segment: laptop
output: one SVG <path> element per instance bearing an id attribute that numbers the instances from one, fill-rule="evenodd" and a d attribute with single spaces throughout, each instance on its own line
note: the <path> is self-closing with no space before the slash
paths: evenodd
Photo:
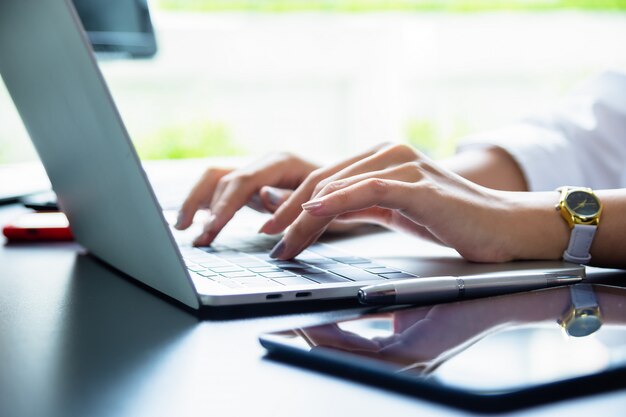
<path id="1" fill-rule="evenodd" d="M 139 160 L 94 57 L 91 47 L 71 1 L 3 0 L 0 4 L 0 73 L 34 144 L 58 197 L 60 206 L 68 217 L 76 240 L 94 256 L 151 288 L 194 309 L 204 306 L 227 306 L 327 299 L 355 298 L 360 287 L 393 279 L 404 279 L 418 276 L 457 275 L 530 269 L 538 269 L 570 275 L 584 273 L 584 267 L 556 262 L 525 262 L 489 265 L 468 263 L 449 248 L 421 246 L 420 241 L 394 233 L 368 233 L 337 241 L 331 245 L 320 243 L 312 246 L 293 261 L 274 261 L 267 256 L 276 239 L 264 236 L 251 240 L 233 240 L 224 234 L 212 247 L 196 248 L 177 242 Z"/>

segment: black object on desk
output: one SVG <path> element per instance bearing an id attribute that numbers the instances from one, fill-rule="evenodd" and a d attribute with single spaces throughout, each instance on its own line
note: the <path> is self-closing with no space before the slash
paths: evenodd
<path id="1" fill-rule="evenodd" d="M 500 412 L 626 387 L 626 288 L 593 285 L 599 305 L 588 311 L 604 323 L 581 337 L 569 337 L 562 328 L 563 318 L 571 316 L 572 301 L 569 288 L 557 288 L 497 297 L 371 314 L 354 319 L 266 334 L 259 339 L 274 357 L 299 365 L 316 368 L 345 377 L 474 411 Z"/>
<path id="2" fill-rule="evenodd" d="M 26 207 L 32 209 L 36 211 L 59 211 L 56 194 L 52 191 L 31 194 L 20 198 L 20 202 Z"/>

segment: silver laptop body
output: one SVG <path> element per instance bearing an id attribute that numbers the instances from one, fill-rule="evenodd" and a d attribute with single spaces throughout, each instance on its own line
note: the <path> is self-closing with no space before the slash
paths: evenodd
<path id="1" fill-rule="evenodd" d="M 154 289 L 194 309 L 204 305 L 215 306 L 354 297 L 361 286 L 374 283 L 366 280 L 288 285 L 282 285 L 279 280 L 266 280 L 271 286 L 227 286 L 188 269 L 182 253 L 200 255 L 195 249 L 179 247 L 164 217 L 93 55 L 91 48 L 70 0 L 1 0 L 0 5 L 0 73 L 45 167 L 61 206 L 68 217 L 76 240 L 96 257 Z M 332 245 L 372 259 L 377 264 L 422 276 L 457 275 L 525 269 L 542 269 L 570 274 L 584 274 L 584 268 L 558 262 L 531 262 L 484 265 L 467 263 L 448 248 L 432 249 L 423 257 L 416 256 L 421 243 L 409 237 L 388 232 L 371 234 L 341 240 Z M 354 265 L 349 263 L 341 267 L 356 271 Z"/>

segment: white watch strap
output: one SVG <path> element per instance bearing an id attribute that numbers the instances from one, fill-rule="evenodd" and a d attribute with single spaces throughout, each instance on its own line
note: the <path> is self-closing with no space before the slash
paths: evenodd
<path id="1" fill-rule="evenodd" d="M 592 285 L 587 283 L 581 283 L 581 284 L 570 285 L 570 294 L 572 303 L 575 309 L 595 308 L 599 307 Z"/>
<path id="2" fill-rule="evenodd" d="M 597 227 L 594 225 L 584 225 L 576 224 L 572 229 L 569 244 L 563 255 L 564 260 L 572 263 L 585 264 L 589 262 L 591 258 L 589 252 Z"/>

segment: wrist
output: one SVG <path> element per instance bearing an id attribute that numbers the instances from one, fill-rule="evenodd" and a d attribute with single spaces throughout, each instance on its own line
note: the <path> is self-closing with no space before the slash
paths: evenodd
<path id="1" fill-rule="evenodd" d="M 557 192 L 526 192 L 522 193 L 508 193 L 509 206 L 514 208 L 507 211 L 507 223 L 511 229 L 510 238 L 506 241 L 510 244 L 509 251 L 513 260 L 526 260 L 530 259 L 541 260 L 554 260 L 561 259 L 564 251 L 568 245 L 570 234 L 570 229 L 555 207 L 559 197 Z"/>

